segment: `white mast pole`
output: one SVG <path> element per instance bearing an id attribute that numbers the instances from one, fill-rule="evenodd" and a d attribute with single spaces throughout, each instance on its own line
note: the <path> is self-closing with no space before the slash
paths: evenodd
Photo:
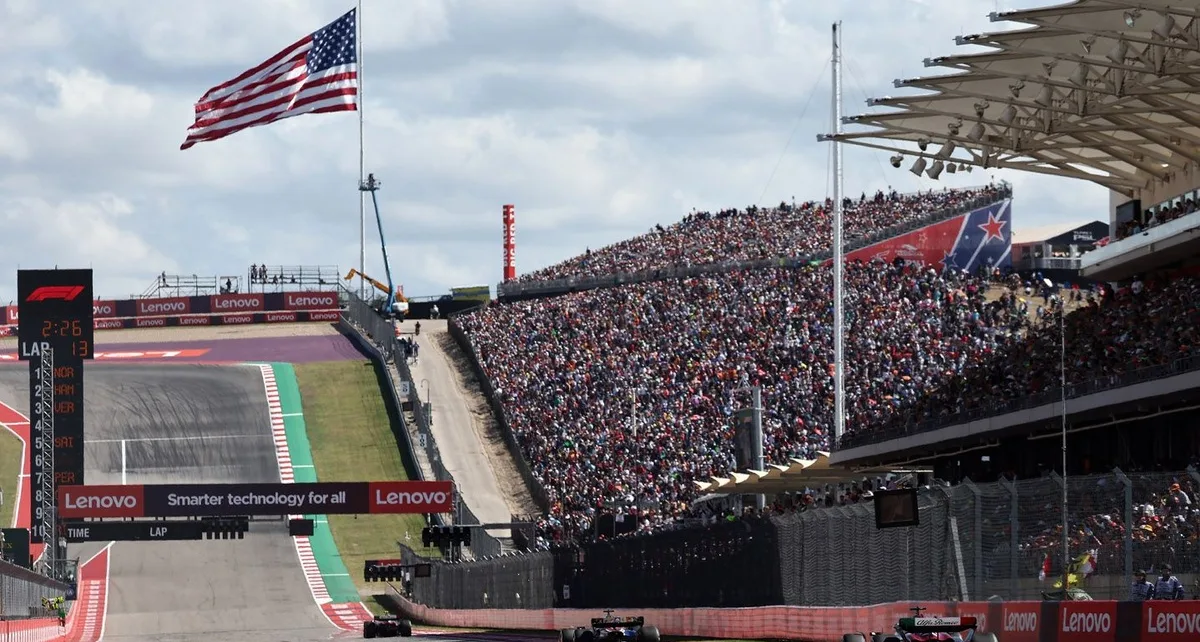
<path id="1" fill-rule="evenodd" d="M 359 187 L 366 180 L 364 142 L 364 104 L 363 77 L 362 0 L 357 1 L 355 21 L 356 32 L 357 94 L 359 164 Z M 359 207 L 360 221 L 360 245 L 359 262 L 360 282 L 359 294 L 361 299 L 366 300 L 365 264 L 366 260 L 366 192 L 359 189 L 360 201 Z"/>
<path id="2" fill-rule="evenodd" d="M 834 166 L 833 199 L 834 203 L 833 218 L 834 335 L 835 385 L 835 412 L 833 432 L 834 442 L 840 441 L 845 431 L 845 409 L 844 386 L 845 369 L 844 356 L 844 322 L 845 318 L 844 299 L 843 213 L 843 167 L 841 143 L 836 138 L 833 143 L 833 162 Z M 836 135 L 842 132 L 841 116 L 842 108 L 841 68 L 842 62 L 840 21 L 833 23 L 832 39 L 833 51 L 832 58 L 833 130 Z"/>

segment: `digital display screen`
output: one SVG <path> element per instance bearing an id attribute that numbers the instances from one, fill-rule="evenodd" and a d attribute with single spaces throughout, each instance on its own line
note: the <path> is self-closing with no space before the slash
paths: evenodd
<path id="1" fill-rule="evenodd" d="M 915 526 L 919 525 L 918 495 L 916 489 L 903 489 L 899 490 L 890 490 L 876 491 L 873 496 L 876 524 L 878 529 Z"/>

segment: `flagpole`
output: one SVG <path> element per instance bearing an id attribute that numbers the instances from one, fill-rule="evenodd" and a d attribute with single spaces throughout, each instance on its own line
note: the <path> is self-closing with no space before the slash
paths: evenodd
<path id="1" fill-rule="evenodd" d="M 362 17 L 362 0 L 357 0 L 355 25 L 357 31 L 356 35 L 357 93 L 359 169 L 359 187 L 366 180 L 365 165 L 364 138 L 363 62 Z M 365 278 L 366 270 L 366 192 L 359 189 L 360 201 L 359 207 L 360 223 L 360 248 L 359 259 L 360 285 L 359 292 L 360 298 L 365 299 L 366 282 Z"/>

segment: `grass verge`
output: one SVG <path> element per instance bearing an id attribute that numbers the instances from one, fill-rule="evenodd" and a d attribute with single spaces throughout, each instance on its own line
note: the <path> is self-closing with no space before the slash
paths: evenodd
<path id="1" fill-rule="evenodd" d="M 317 476 L 320 481 L 368 481 L 408 479 L 383 398 L 384 393 L 372 362 L 363 360 L 326 362 L 293 365 L 301 393 L 307 431 Z M 398 557 L 398 542 L 402 542 L 425 556 L 437 556 L 437 551 L 421 548 L 421 532 L 426 523 L 421 515 L 329 515 L 329 526 L 343 561 L 360 591 L 368 594 L 378 592 L 381 585 L 365 582 L 362 573 L 364 560 Z"/>
<path id="2" fill-rule="evenodd" d="M 22 444 L 20 439 L 6 429 L 0 427 L 0 490 L 3 494 L 3 504 L 0 508 L 0 526 L 7 528 L 12 525 L 13 513 L 17 500 L 18 477 L 21 469 Z"/>

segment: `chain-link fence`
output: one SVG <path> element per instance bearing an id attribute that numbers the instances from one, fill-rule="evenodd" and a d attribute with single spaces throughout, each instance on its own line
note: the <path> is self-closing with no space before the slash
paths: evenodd
<path id="1" fill-rule="evenodd" d="M 380 315 L 371 305 L 343 286 L 339 295 L 344 305 L 343 319 L 349 330 L 379 353 L 386 383 L 396 396 L 396 413 L 401 424 L 398 436 L 402 443 L 403 455 L 410 460 L 404 462 L 422 479 L 427 478 L 421 460 L 426 462 L 432 473 L 432 478 L 441 481 L 455 481 L 445 466 L 431 430 L 430 419 L 410 371 L 404 346 L 397 336 L 392 322 Z M 474 529 L 470 550 L 477 557 L 500 555 L 504 549 L 502 542 L 481 529 Z M 465 525 L 477 525 L 482 523 L 469 508 L 460 493 L 455 523 Z M 411 426 L 404 419 L 403 406 L 409 404 L 415 425 Z M 395 366 L 398 377 L 393 376 L 389 366 Z M 418 448 L 425 457 L 418 457 Z"/>
<path id="2" fill-rule="evenodd" d="M 52 598 L 65 596 L 68 589 L 67 585 L 18 566 L 0 560 L 0 617 L 7 619 L 45 616 L 46 612 L 42 604 L 42 598 Z"/>
<path id="3" fill-rule="evenodd" d="M 1065 507 L 1071 564 L 1087 553 L 1094 558 L 1078 586 L 1097 599 L 1124 599 L 1136 570 L 1158 571 L 1168 564 L 1186 585 L 1188 597 L 1196 597 L 1200 570 L 1200 474 L 1190 468 L 1184 471 L 1126 474 L 1120 471 L 1070 477 L 1065 480 L 1054 473 L 1038 479 L 924 488 L 919 495 L 919 527 L 876 530 L 870 503 L 816 509 L 762 519 L 744 520 L 554 549 L 552 569 L 534 572 L 532 564 L 544 564 L 545 557 L 509 556 L 506 568 L 521 569 L 506 578 L 489 577 L 503 567 L 479 573 L 477 563 L 435 564 L 436 591 L 422 587 L 433 579 L 415 578 L 413 596 L 426 605 L 449 608 L 479 607 L 483 592 L 495 600 L 502 590 L 525 596 L 557 595 L 556 607 L 750 606 L 776 604 L 815 606 L 865 605 L 901 600 L 923 601 L 1039 600 L 1044 592 L 1054 592 L 1064 572 L 1063 527 Z"/>

